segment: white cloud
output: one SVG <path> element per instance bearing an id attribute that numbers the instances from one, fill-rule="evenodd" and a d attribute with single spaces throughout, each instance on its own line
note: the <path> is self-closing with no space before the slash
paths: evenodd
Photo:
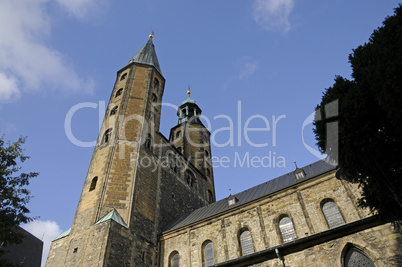
<path id="1" fill-rule="evenodd" d="M 9 77 L 3 73 L 0 72 L 0 102 L 7 102 L 15 100 L 19 98 L 20 98 L 21 93 L 17 85 L 17 80 L 13 77 Z"/>
<path id="2" fill-rule="evenodd" d="M 6 101 L 19 96 L 23 91 L 42 90 L 45 88 L 51 88 L 55 90 L 61 90 L 65 92 L 77 92 L 92 93 L 94 85 L 92 79 L 84 79 L 78 75 L 72 66 L 60 52 L 49 47 L 44 43 L 45 39 L 50 37 L 51 31 L 51 20 L 46 12 L 45 5 L 51 0 L 1 0 L 0 5 L 0 73 L 1 85 L 9 85 L 0 89 L 0 100 Z"/>
<path id="3" fill-rule="evenodd" d="M 290 13 L 291 13 L 294 7 L 294 0 L 255 0 L 253 4 L 253 12 L 254 20 L 261 26 L 267 30 L 288 32 L 291 28 L 291 24 L 289 20 Z"/>
<path id="4" fill-rule="evenodd" d="M 257 61 L 253 58 L 248 56 L 243 56 L 237 60 L 236 65 L 239 70 L 238 78 L 240 79 L 244 79 L 250 77 L 253 73 L 259 69 L 259 65 Z"/>
<path id="5" fill-rule="evenodd" d="M 61 6 L 67 10 L 67 12 L 76 17 L 80 19 L 84 19 L 99 12 L 100 11 L 102 6 L 106 3 L 106 0 L 56 0 Z"/>
<path id="6" fill-rule="evenodd" d="M 52 240 L 62 233 L 62 231 L 57 223 L 53 221 L 44 221 L 36 220 L 29 223 L 22 226 L 22 227 L 33 235 L 40 239 L 44 242 L 43 247 L 42 262 L 42 266 L 44 266 L 50 249 L 50 245 Z"/>

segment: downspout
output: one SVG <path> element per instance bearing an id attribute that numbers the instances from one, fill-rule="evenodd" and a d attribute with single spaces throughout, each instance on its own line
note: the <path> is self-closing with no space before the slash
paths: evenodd
<path id="1" fill-rule="evenodd" d="M 283 258 L 279 253 L 279 249 L 277 248 L 276 247 L 275 252 L 276 254 L 281 263 L 281 266 L 284 267 L 285 267 L 284 261 Z"/>

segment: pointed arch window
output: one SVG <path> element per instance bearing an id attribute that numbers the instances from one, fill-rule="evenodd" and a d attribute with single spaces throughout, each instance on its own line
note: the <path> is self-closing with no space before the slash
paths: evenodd
<path id="1" fill-rule="evenodd" d="M 345 255 L 344 262 L 344 266 L 347 267 L 359 267 L 363 266 L 368 267 L 375 267 L 375 266 L 372 260 L 366 255 L 361 251 L 357 249 L 354 247 L 350 247 Z"/>
<path id="2" fill-rule="evenodd" d="M 110 128 L 106 130 L 103 136 L 102 140 L 101 145 L 104 145 L 110 142 L 112 132 L 112 128 Z"/>
<path id="3" fill-rule="evenodd" d="M 212 241 L 211 241 L 207 240 L 209 241 L 204 242 L 203 249 L 202 266 L 209 267 L 207 266 L 212 266 L 215 264 L 214 255 L 214 250 Z"/>
<path id="4" fill-rule="evenodd" d="M 91 182 L 89 191 L 93 191 L 96 187 L 97 182 L 98 178 L 96 175 L 92 180 Z"/>
<path id="5" fill-rule="evenodd" d="M 117 90 L 115 96 L 116 97 L 120 96 L 123 92 L 123 88 L 121 88 Z"/>
<path id="6" fill-rule="evenodd" d="M 332 228 L 345 224 L 345 222 L 335 202 L 331 199 L 327 199 L 322 201 L 321 206 L 322 211 L 326 220 L 328 224 L 329 228 Z"/>
<path id="7" fill-rule="evenodd" d="M 110 112 L 110 116 L 115 115 L 117 112 L 118 106 L 115 106 Z"/>
<path id="8" fill-rule="evenodd" d="M 280 219 L 279 224 L 279 228 L 281 233 L 282 239 L 284 243 L 289 242 L 293 240 L 297 239 L 297 238 L 293 224 L 291 219 L 287 216 L 284 216 Z"/>
<path id="9" fill-rule="evenodd" d="M 249 255 L 250 254 L 254 253 L 254 249 L 253 244 L 251 233 L 248 229 L 242 229 L 239 236 L 239 240 L 241 251 L 241 256 Z"/>
<path id="10" fill-rule="evenodd" d="M 125 73 L 121 76 L 120 81 L 121 81 L 127 78 L 127 73 Z"/>
<path id="11" fill-rule="evenodd" d="M 176 250 L 174 253 L 173 251 L 170 257 L 169 263 L 169 267 L 178 267 L 180 266 L 179 259 L 180 261 L 179 254 Z"/>

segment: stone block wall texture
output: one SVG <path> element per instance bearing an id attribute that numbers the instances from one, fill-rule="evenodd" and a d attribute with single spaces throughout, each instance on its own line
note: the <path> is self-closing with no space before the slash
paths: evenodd
<path id="1" fill-rule="evenodd" d="M 330 198 L 335 201 L 346 223 L 350 223 L 372 215 L 366 210 L 358 210 L 355 205 L 359 192 L 356 185 L 345 183 L 335 178 L 333 171 L 332 173 L 304 182 L 241 207 L 233 209 L 226 213 L 196 224 L 169 232 L 165 232 L 161 237 L 162 251 L 160 266 L 169 266 L 169 258 L 174 251 L 180 253 L 180 266 L 202 266 L 202 244 L 207 240 L 212 241 L 214 247 L 215 263 L 223 262 L 241 257 L 241 250 L 239 242 L 239 231 L 246 228 L 251 232 L 255 252 L 265 250 L 283 244 L 278 224 L 281 215 L 286 215 L 291 218 L 298 239 L 327 230 L 329 227 L 321 210 L 320 201 Z M 285 255 L 285 266 L 341 266 L 341 254 L 346 244 L 350 243 L 361 249 L 375 262 L 376 266 L 396 266 L 401 263 L 401 234 L 394 234 L 390 223 L 382 225 L 339 238 L 290 255 Z M 276 259 L 259 264 L 254 266 L 280 266 L 280 262 Z"/>

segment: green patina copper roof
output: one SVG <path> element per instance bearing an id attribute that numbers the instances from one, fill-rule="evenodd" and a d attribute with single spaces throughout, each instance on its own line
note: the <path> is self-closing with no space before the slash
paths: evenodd
<path id="1" fill-rule="evenodd" d="M 183 104 L 181 105 L 188 103 L 196 104 L 194 103 L 196 103 L 195 100 L 191 99 L 189 95 L 188 99 L 187 99 L 181 103 Z"/>
<path id="2" fill-rule="evenodd" d="M 62 233 L 53 240 L 54 241 L 65 237 L 69 235 L 71 230 L 71 228 L 66 231 Z"/>
<path id="3" fill-rule="evenodd" d="M 114 209 L 110 212 L 96 223 L 95 224 L 95 225 L 99 224 L 108 220 L 112 220 L 127 228 L 129 227 L 126 225 L 121 217 L 118 212 Z"/>
<path id="4" fill-rule="evenodd" d="M 133 57 L 127 64 L 128 65 L 132 63 L 138 63 L 152 66 L 156 68 L 161 75 L 162 73 L 160 67 L 155 50 L 155 48 L 151 37 L 147 42 Z"/>

